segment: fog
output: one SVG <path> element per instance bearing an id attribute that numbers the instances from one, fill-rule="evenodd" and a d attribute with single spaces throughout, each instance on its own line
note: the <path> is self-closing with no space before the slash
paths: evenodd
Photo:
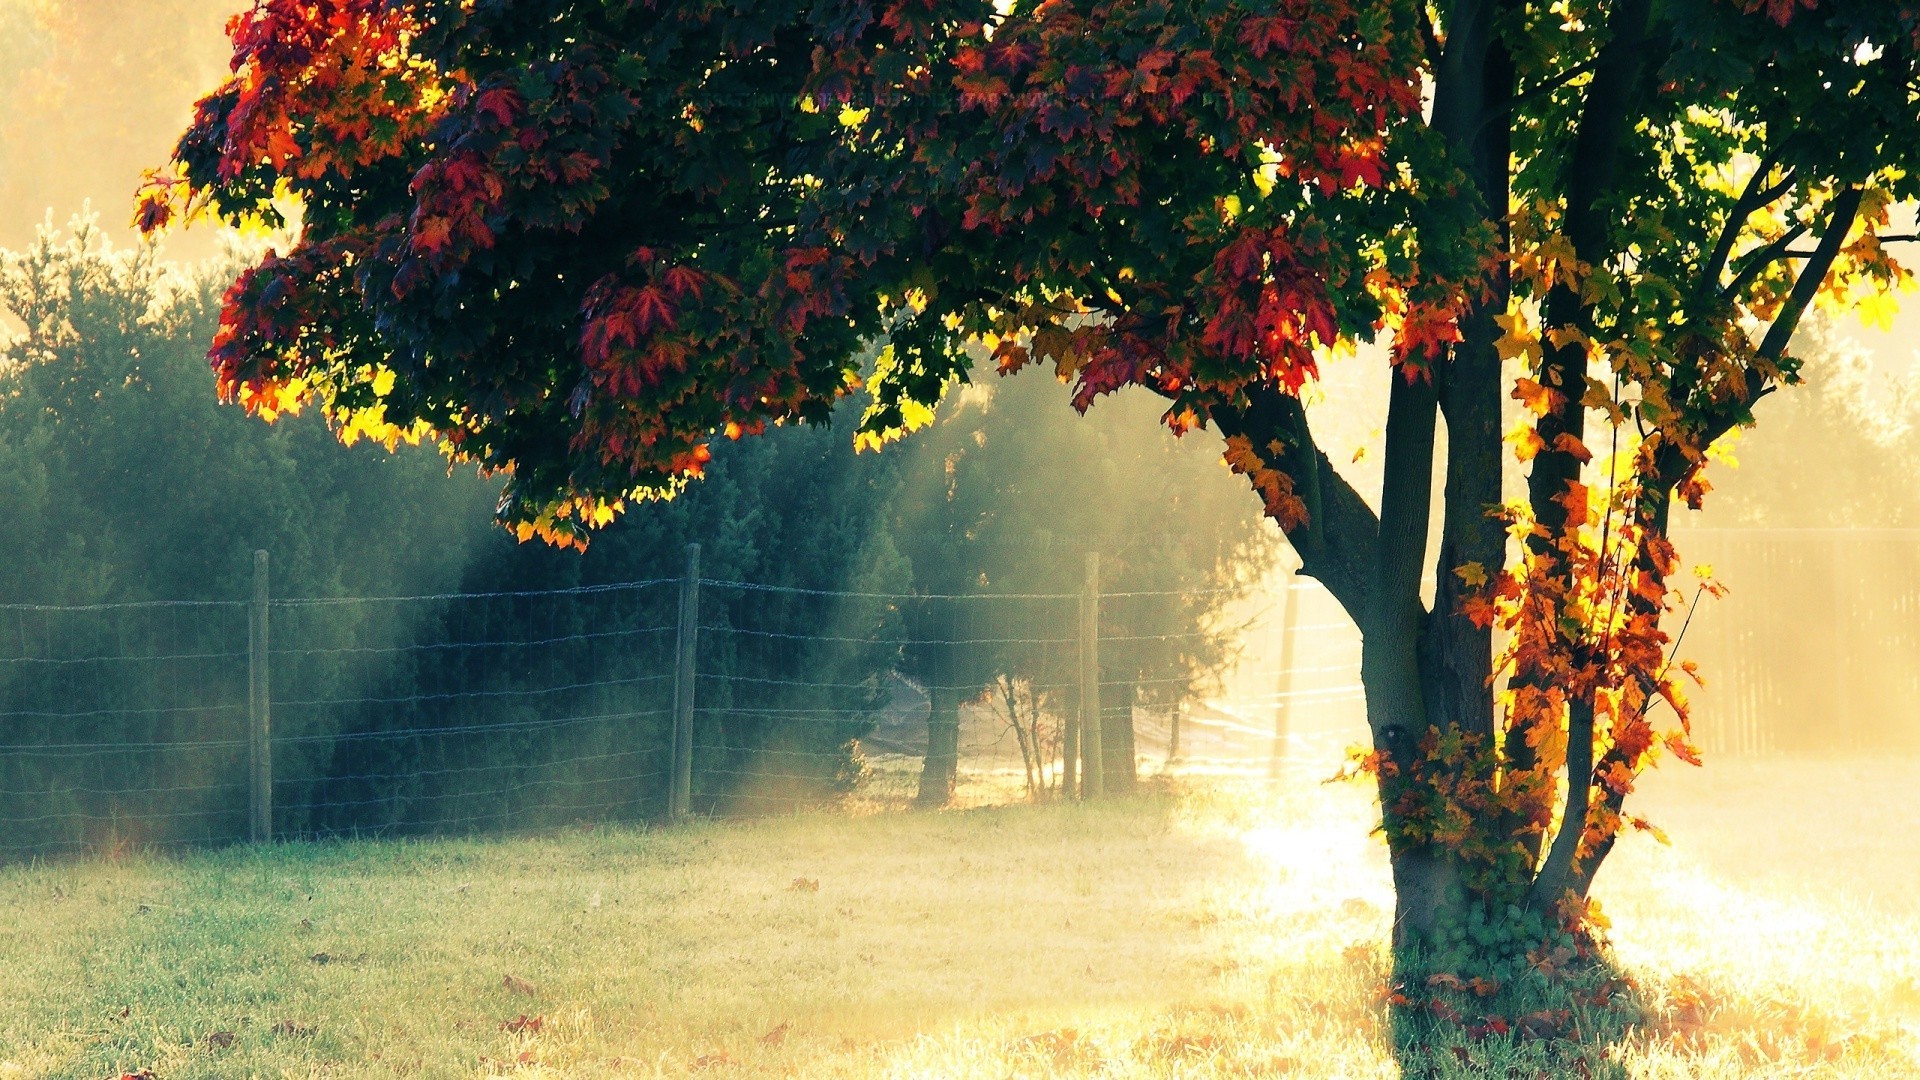
<path id="1" fill-rule="evenodd" d="M 451 990 L 481 956 L 521 974 L 591 921 L 605 970 L 567 1027 L 560 1071 L 612 1073 L 636 1045 L 693 1069 L 773 1059 L 794 1016 L 818 1075 L 1007 1075 L 1006 1055 L 1042 1071 L 1089 1053 L 1079 1027 L 1164 1073 L 1204 1059 L 1254 1076 L 1335 1060 L 1341 1075 L 1394 1076 L 1380 1033 L 1389 879 L 1371 790 L 1320 784 L 1367 735 L 1353 625 L 1219 461 L 1218 435 L 1157 427 L 1158 402 L 1125 391 L 1077 417 L 1063 388 L 1036 370 L 954 391 L 934 426 L 878 454 L 854 454 L 848 417 L 721 445 L 707 477 L 673 502 L 635 506 L 584 555 L 517 543 L 487 522 L 497 486 L 423 450 L 342 449 L 311 414 L 269 428 L 215 403 L 202 356 L 233 263 L 206 226 L 143 252 L 126 223 L 141 173 L 163 163 L 196 98 L 225 71 L 223 23 L 242 0 L 0 0 L 0 340 L 19 329 L 6 298 L 34 251 L 93 290 L 69 289 L 71 374 L 36 382 L 0 341 L 0 908 L 56 907 L 59 930 L 94 948 L 74 897 L 134 898 L 114 867 L 44 873 L 30 859 L 59 852 L 230 841 L 248 828 L 249 635 L 254 550 L 271 550 L 282 836 L 364 837 L 528 830 L 559 838 L 532 850 L 500 844 L 422 855 L 383 878 L 348 854 L 313 879 L 228 890 L 223 863 L 183 877 L 242 911 L 213 906 L 201 926 L 294 911 L 269 946 L 293 957 L 291 985 L 451 925 L 473 938 L 394 947 L 442 959 L 429 1031 L 470 1069 L 470 1032 L 525 1034 L 529 1009 L 553 1008 L 488 966 L 477 978 L 512 1009 L 477 1026 Z M 1848 319 L 1810 318 L 1797 345 L 1807 379 L 1759 406 L 1711 472 L 1703 512 L 1677 511 L 1682 564 L 1728 587 L 1724 598 L 1691 584 L 1669 627 L 1706 684 L 1691 692 L 1704 773 L 1667 761 L 1631 805 L 1673 835 L 1670 847 L 1634 833 L 1597 890 L 1621 927 L 1622 956 L 1677 1023 L 1631 1045 L 1635 1075 L 1761 1075 L 1781 1060 L 1920 1060 L 1919 894 L 1909 798 L 1920 770 L 1920 303 L 1870 328 Z M 1095 684 L 1110 753 L 1166 800 L 1055 808 L 1060 814 L 904 814 L 924 797 L 948 716 L 955 805 L 1057 802 L 1077 696 Z M 1376 504 L 1390 375 L 1378 350 L 1329 359 L 1308 406 L 1325 453 Z M 655 821 L 670 800 L 676 679 L 699 685 L 692 809 L 765 829 L 672 835 L 634 856 L 581 821 Z M 69 992 L 68 938 L 0 990 L 6 1012 Z M 23 1052 L 0 1040 L 0 1077 L 63 1074 L 64 1033 Z M 1081 665 L 1087 553 L 1100 551 L 1093 603 L 1104 638 L 1091 674 Z M 792 991 L 771 974 L 786 953 L 804 957 L 809 979 Z M 354 880 L 330 925 L 326 872 Z M 1235 1058 L 1236 1047 L 1284 1043 L 1293 1057 Z M 1190 1008 L 1186 987 L 1224 987 L 1218 1002 Z M 700 544 L 689 624 L 684 560 Z M 1071 1014 L 1096 982 L 1098 1022 Z"/>

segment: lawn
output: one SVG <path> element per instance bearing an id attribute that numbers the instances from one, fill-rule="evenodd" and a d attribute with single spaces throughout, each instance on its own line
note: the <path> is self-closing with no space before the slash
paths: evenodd
<path id="1" fill-rule="evenodd" d="M 1583 1030 L 1577 1007 L 1556 1040 L 1494 1036 L 1396 1056 L 1383 951 L 1390 901 L 1383 851 L 1368 835 L 1366 791 L 1355 786 L 1188 777 L 1101 807 L 978 807 L 925 815 L 893 811 L 897 777 L 840 811 L 670 829 L 586 828 L 528 838 L 310 844 L 0 869 L 0 1077 L 113 1077 L 147 1068 L 160 1080 L 241 1076 L 846 1076 L 1003 1078 L 1047 1075 L 1388 1077 L 1407 1076 L 1920 1077 L 1920 844 L 1902 796 L 1920 781 L 1916 762 L 1730 763 L 1654 779 L 1642 806 L 1673 835 L 1671 848 L 1637 837 L 1611 864 L 1599 887 L 1638 1012 L 1631 1029 Z"/>

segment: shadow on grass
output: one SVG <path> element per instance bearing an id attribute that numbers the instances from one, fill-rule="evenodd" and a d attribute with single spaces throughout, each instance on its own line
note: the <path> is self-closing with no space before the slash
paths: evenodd
<path id="1" fill-rule="evenodd" d="M 1503 980 L 1438 971 L 1421 957 L 1402 957 L 1383 999 L 1391 1049 L 1405 1080 L 1452 1080 L 1460 1078 L 1627 1080 L 1619 1049 L 1642 1034 L 1649 1016 L 1633 981 L 1604 953 L 1577 957 L 1570 949 L 1544 947 L 1532 953 L 1520 975 Z"/>

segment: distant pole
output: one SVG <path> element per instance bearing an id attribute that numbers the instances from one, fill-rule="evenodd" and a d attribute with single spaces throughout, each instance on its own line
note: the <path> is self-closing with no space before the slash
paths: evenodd
<path id="1" fill-rule="evenodd" d="M 1104 793 L 1104 768 L 1098 658 L 1099 558 L 1098 552 L 1089 552 L 1086 557 L 1080 624 L 1082 792 L 1085 798 L 1098 798 Z"/>
<path id="2" fill-rule="evenodd" d="M 269 646 L 269 552 L 259 549 L 253 555 L 253 584 L 249 626 L 249 815 L 251 840 L 255 843 L 268 843 L 272 837 L 272 753 L 270 707 Z"/>
<path id="3" fill-rule="evenodd" d="M 1063 735 L 1061 784 L 1059 794 L 1062 799 L 1073 799 L 1079 796 L 1079 779 L 1078 762 L 1080 754 L 1080 721 L 1077 709 L 1066 716 Z"/>
<path id="4" fill-rule="evenodd" d="M 686 549 L 686 561 L 680 596 L 680 615 L 676 651 L 672 761 L 669 798 L 669 817 L 676 819 L 683 818 L 689 814 L 694 731 L 695 656 L 699 615 L 699 577 L 700 544 L 691 542 Z"/>
<path id="5" fill-rule="evenodd" d="M 1300 581 L 1297 573 L 1289 571 L 1282 587 L 1283 607 L 1278 654 L 1278 670 L 1275 687 L 1274 733 L 1269 766 L 1269 777 L 1277 779 L 1281 774 L 1288 751 L 1294 684 L 1293 674 L 1300 600 L 1294 593 Z"/>

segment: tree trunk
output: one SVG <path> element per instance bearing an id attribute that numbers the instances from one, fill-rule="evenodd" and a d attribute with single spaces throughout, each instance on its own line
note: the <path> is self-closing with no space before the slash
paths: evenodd
<path id="1" fill-rule="evenodd" d="M 954 793 L 957 770 L 959 715 L 959 699 L 952 689 L 935 686 L 929 688 L 928 744 L 915 805 L 921 808 L 937 808 L 949 804 Z"/>
<path id="2" fill-rule="evenodd" d="M 1137 763 L 1133 711 L 1135 685 L 1128 683 L 1115 687 L 1113 703 L 1103 705 L 1102 726 L 1103 742 L 1102 747 L 1105 790 L 1108 794 L 1126 794 L 1132 792 L 1137 782 Z"/>

